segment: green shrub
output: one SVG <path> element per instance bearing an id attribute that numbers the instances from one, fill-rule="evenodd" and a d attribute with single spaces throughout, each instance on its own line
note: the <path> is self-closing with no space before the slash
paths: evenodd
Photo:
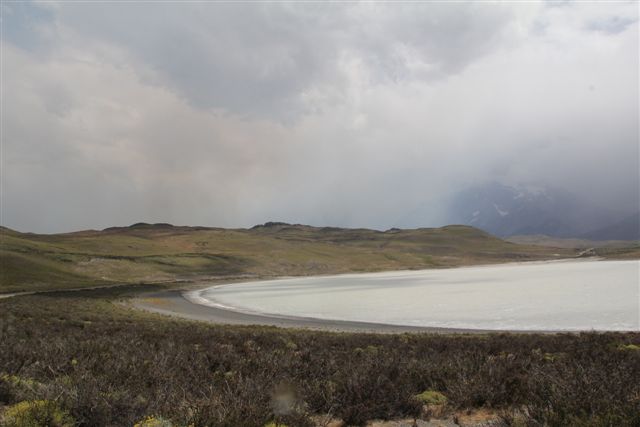
<path id="1" fill-rule="evenodd" d="M 617 348 L 620 350 L 625 351 L 640 351 L 640 347 L 639 345 L 631 344 L 627 344 L 625 345 L 621 345 Z"/>
<path id="2" fill-rule="evenodd" d="M 0 401 L 15 402 L 15 401 L 30 400 L 34 399 L 41 394 L 45 387 L 42 383 L 29 378 L 24 378 L 14 375 L 9 375 L 5 374 L 0 376 L 0 389 L 3 389 L 6 396 L 0 396 Z"/>
<path id="3" fill-rule="evenodd" d="M 158 416 L 149 416 L 133 425 L 136 427 L 173 427 L 173 425 L 170 421 Z"/>
<path id="4" fill-rule="evenodd" d="M 438 391 L 431 390 L 427 390 L 415 396 L 416 399 L 420 402 L 427 405 L 441 405 L 446 404 L 448 400 L 446 396 Z"/>
<path id="5" fill-rule="evenodd" d="M 38 400 L 34 401 L 24 401 L 11 406 L 7 408 L 2 419 L 2 425 L 6 427 L 73 427 L 75 423 L 72 417 L 65 411 L 60 408 L 55 402 L 46 400 Z"/>

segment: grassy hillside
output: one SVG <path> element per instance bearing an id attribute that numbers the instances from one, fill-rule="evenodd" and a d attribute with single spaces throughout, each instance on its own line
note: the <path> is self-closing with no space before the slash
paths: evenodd
<path id="1" fill-rule="evenodd" d="M 572 256 L 576 253 L 570 249 L 553 249 L 509 243 L 474 228 L 465 226 L 449 226 L 435 229 L 389 230 L 384 232 L 365 229 L 322 228 L 278 223 L 268 223 L 248 229 L 231 229 L 172 226 L 168 224 L 139 224 L 102 230 L 48 235 L 21 233 L 5 228 L 0 229 L 0 292 L 93 286 L 112 283 L 131 283 L 205 279 L 209 277 L 303 275 L 401 269 L 432 268 L 511 261 L 532 260 Z"/>
<path id="2" fill-rule="evenodd" d="M 640 241 L 626 240 L 607 240 L 603 241 L 574 238 L 561 238 L 544 235 L 520 235 L 508 237 L 504 240 L 517 244 L 569 248 L 579 248 L 584 249 L 589 248 L 616 249 L 623 249 L 636 250 L 640 248 Z"/>

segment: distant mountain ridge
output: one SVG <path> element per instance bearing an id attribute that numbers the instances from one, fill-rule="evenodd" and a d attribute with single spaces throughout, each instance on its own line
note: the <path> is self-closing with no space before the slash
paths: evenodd
<path id="1" fill-rule="evenodd" d="M 593 240 L 608 240 L 612 239 L 617 240 L 640 240 L 640 212 L 625 218 L 622 220 L 608 226 L 587 233 L 582 237 Z"/>
<path id="2" fill-rule="evenodd" d="M 477 227 L 497 236 L 504 237 L 519 235 L 544 235 L 565 238 L 582 238 L 594 240 L 634 240 L 640 238 L 640 216 L 636 215 L 622 219 L 619 214 L 596 206 L 565 190 L 542 185 L 522 185 L 510 186 L 493 182 L 466 189 L 455 196 L 448 208 L 450 221 Z"/>

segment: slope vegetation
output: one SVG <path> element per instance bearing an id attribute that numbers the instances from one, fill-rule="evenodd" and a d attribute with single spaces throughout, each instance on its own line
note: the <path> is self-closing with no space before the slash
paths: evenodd
<path id="1" fill-rule="evenodd" d="M 509 243 L 470 226 L 450 226 L 434 229 L 392 230 L 384 231 L 268 223 L 248 229 L 231 229 L 173 226 L 169 224 L 138 224 L 128 227 L 116 227 L 103 230 L 47 235 L 20 233 L 6 228 L 0 229 L 0 292 L 69 288 L 115 283 L 143 283 L 182 280 L 200 280 L 215 277 L 256 277 L 290 275 L 310 275 L 349 272 L 448 267 L 514 261 L 525 261 L 574 256 L 573 249 L 553 249 Z"/>

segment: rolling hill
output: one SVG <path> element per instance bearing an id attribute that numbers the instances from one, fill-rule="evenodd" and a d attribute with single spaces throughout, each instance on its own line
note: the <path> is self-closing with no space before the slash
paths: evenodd
<path id="1" fill-rule="evenodd" d="M 452 226 L 406 230 L 392 229 L 385 231 L 268 223 L 248 229 L 230 229 L 138 223 L 128 227 L 113 227 L 99 231 L 93 230 L 51 235 L 22 233 L 6 228 L 0 229 L 0 292 L 82 287 L 120 283 L 142 283 L 183 280 L 202 280 L 214 277 L 260 277 L 294 275 L 311 275 L 354 272 L 447 267 L 515 261 L 524 261 L 573 256 L 577 253 L 572 249 L 553 249 L 530 245 L 520 245 L 504 241 L 478 229 L 467 226 Z"/>

